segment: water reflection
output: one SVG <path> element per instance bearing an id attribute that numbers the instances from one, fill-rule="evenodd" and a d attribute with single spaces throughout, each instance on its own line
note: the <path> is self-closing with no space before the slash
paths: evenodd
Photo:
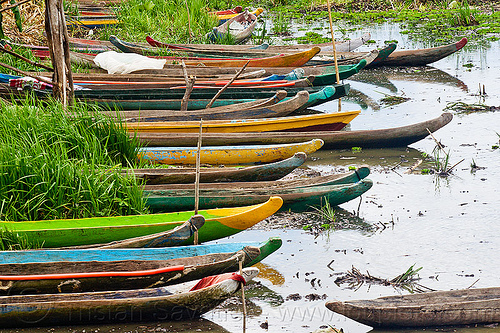
<path id="1" fill-rule="evenodd" d="M 190 333 L 201 332 L 226 333 L 230 332 L 223 327 L 209 320 L 203 318 L 199 318 L 189 321 L 159 322 L 122 323 L 120 324 L 94 325 L 85 325 L 45 327 L 19 328 L 10 330 L 6 329 L 0 329 L 0 333 L 5 333 L 9 332 L 16 333 L 76 333 L 99 332 L 129 333 L 132 332 L 177 332 Z"/>
<path id="2" fill-rule="evenodd" d="M 278 271 L 273 267 L 267 264 L 260 262 L 253 266 L 256 267 L 260 270 L 258 277 L 262 279 L 264 279 L 272 283 L 272 285 L 282 286 L 285 282 L 285 277 Z"/>
<path id="3" fill-rule="evenodd" d="M 469 91 L 468 86 L 460 79 L 446 72 L 430 66 L 423 67 L 382 68 L 380 68 L 359 71 L 359 73 L 351 77 L 350 80 L 360 82 L 366 83 L 387 89 L 393 93 L 398 93 L 398 88 L 394 82 L 399 81 L 403 81 L 412 82 L 420 84 L 432 84 L 445 85 L 458 88 L 465 92 Z"/>
<path id="4" fill-rule="evenodd" d="M 421 328 L 409 329 L 404 329 L 403 333 L 419 333 L 432 331 L 433 332 L 443 332 L 466 333 L 500 333 L 500 328 L 498 324 L 494 324 L 492 325 L 484 325 L 462 326 L 438 327 Z M 385 332 L 390 333 L 400 332 L 403 330 L 389 329 L 374 329 L 369 331 L 369 333 L 381 333 Z"/>

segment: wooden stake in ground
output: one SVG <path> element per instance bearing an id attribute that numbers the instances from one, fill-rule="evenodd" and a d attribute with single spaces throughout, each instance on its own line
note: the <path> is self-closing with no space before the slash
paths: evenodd
<path id="1" fill-rule="evenodd" d="M 228 83 L 220 89 L 217 93 L 211 100 L 206 107 L 207 109 L 211 107 L 217 98 L 234 82 L 245 69 L 249 63 L 250 61 L 249 59 L 244 65 L 236 74 Z"/>
<path id="2" fill-rule="evenodd" d="M 191 29 L 190 18 L 190 13 L 189 9 L 188 2 L 189 1 L 185 0 L 187 13 L 188 22 L 188 26 L 190 39 L 191 39 L 193 34 Z"/>
<path id="3" fill-rule="evenodd" d="M 60 100 L 64 105 L 73 104 L 73 81 L 71 69 L 71 65 L 69 56 L 69 37 L 67 31 L 62 0 L 45 0 L 45 28 L 47 36 L 47 42 L 54 72 L 52 80 L 53 82 L 53 93 L 55 98 Z"/>
<path id="4" fill-rule="evenodd" d="M 340 84 L 340 79 L 338 65 L 336 48 L 333 28 L 333 24 L 331 10 L 330 0 L 327 0 L 327 3 L 329 15 L 329 20 L 331 33 L 333 48 L 334 62 L 336 74 L 336 80 L 337 84 Z M 341 109 L 341 100 L 339 97 L 338 104 L 338 110 L 340 113 Z"/>

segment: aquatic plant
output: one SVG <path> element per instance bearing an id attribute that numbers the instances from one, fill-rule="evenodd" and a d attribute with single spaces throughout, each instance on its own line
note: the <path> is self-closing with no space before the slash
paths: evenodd
<path id="1" fill-rule="evenodd" d="M 122 167 L 136 165 L 138 143 L 136 138 L 131 138 L 121 124 L 92 111 L 89 106 L 78 104 L 74 108 L 65 109 L 56 101 L 47 101 L 41 109 L 32 96 L 21 104 L 0 103 L 0 219 L 13 221 L 22 220 L 32 220 L 139 214 L 146 211 L 142 195 L 142 189 L 134 178 L 123 174 Z"/>
<path id="2" fill-rule="evenodd" d="M 448 105 L 443 109 L 446 110 L 451 110 L 456 112 L 457 113 L 467 114 L 479 112 L 483 112 L 498 111 L 499 109 L 498 107 L 490 106 L 483 104 L 478 103 L 474 103 L 470 104 L 462 102 L 451 102 L 453 103 L 448 103 Z"/>
<path id="3" fill-rule="evenodd" d="M 480 13 L 477 9 L 470 7 L 467 1 L 468 0 L 464 0 L 460 2 L 459 1 L 457 10 L 453 14 L 450 18 L 450 24 L 455 27 L 460 26 L 474 26 L 480 24 L 476 18 Z"/>
<path id="4" fill-rule="evenodd" d="M 273 22 L 273 26 L 272 30 L 274 34 L 282 36 L 289 35 L 290 35 L 290 23 L 288 17 L 287 17 L 281 12 L 276 16 L 275 17 Z"/>
<path id="5" fill-rule="evenodd" d="M 380 92 L 378 92 L 385 96 L 380 101 L 381 104 L 391 106 L 397 105 L 405 102 L 409 100 L 410 100 L 410 98 L 402 96 L 400 96 L 392 95 Z"/>
<path id="6" fill-rule="evenodd" d="M 310 207 L 315 211 L 314 214 L 323 219 L 328 221 L 330 223 L 335 223 L 336 218 L 335 215 L 335 208 L 330 205 L 329 201 L 325 199 L 325 202 L 319 208 L 314 206 Z"/>
<path id="7" fill-rule="evenodd" d="M 426 287 L 416 282 L 420 279 L 418 273 L 422 268 L 422 267 L 415 269 L 415 264 L 408 268 L 405 272 L 392 279 L 385 279 L 373 276 L 368 271 L 365 275 L 358 269 L 352 266 L 352 269 L 345 274 L 337 278 L 334 282 L 338 285 L 345 283 L 349 283 L 349 288 L 353 289 L 357 289 L 365 283 L 383 285 L 406 290 L 412 293 L 415 292 L 420 292 L 431 291 L 432 289 Z"/>

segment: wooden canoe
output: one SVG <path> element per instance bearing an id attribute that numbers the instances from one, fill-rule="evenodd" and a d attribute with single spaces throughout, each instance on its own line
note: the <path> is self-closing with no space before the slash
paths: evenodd
<path id="1" fill-rule="evenodd" d="M 300 188 L 315 186 L 337 185 L 342 184 L 347 184 L 359 181 L 365 178 L 370 174 L 370 170 L 366 165 L 355 170 L 352 170 L 347 172 L 323 176 L 298 178 L 291 180 L 264 181 L 250 182 L 215 183 L 206 183 L 200 184 L 200 189 L 206 190 L 208 189 L 213 190 L 222 189 L 220 190 L 247 189 L 271 189 Z M 193 188 L 192 184 L 162 184 L 158 185 L 147 185 L 143 187 L 147 196 L 148 191 L 189 190 Z"/>
<path id="2" fill-rule="evenodd" d="M 275 52 L 282 52 L 282 53 L 303 51 L 312 47 L 320 47 L 321 49 L 319 55 L 333 55 L 333 46 L 331 42 L 327 42 L 329 43 L 311 44 L 282 45 L 270 45 L 267 50 Z M 335 46 L 337 52 L 350 52 L 361 46 L 371 39 L 370 33 L 365 33 L 359 37 L 348 40 L 342 41 L 338 41 Z"/>
<path id="3" fill-rule="evenodd" d="M 222 252 L 217 252 L 217 246 L 209 246 L 210 253 L 201 252 L 201 254 L 184 257 L 176 253 L 171 256 L 160 249 L 147 254 L 149 259 L 142 259 L 142 252 L 120 251 L 122 257 L 118 260 L 109 260 L 116 257 L 113 250 L 105 250 L 107 256 L 102 260 L 96 260 L 93 251 L 71 249 L 44 251 L 49 252 L 47 261 L 40 262 L 39 256 L 40 250 L 23 251 L 20 262 L 13 260 L 0 264 L 0 283 L 4 286 L 0 290 L 0 295 L 81 292 L 138 289 L 170 285 L 200 279 L 207 276 L 238 270 L 240 260 L 245 268 L 262 260 L 277 250 L 282 244 L 281 239 L 276 237 L 264 242 L 248 245 L 244 243 L 236 244 L 231 248 L 237 251 L 229 251 L 231 247 L 223 248 Z M 65 260 L 64 256 L 77 258 L 77 262 Z M 199 251 L 190 251 L 191 254 Z M 182 253 L 189 251 L 178 251 Z"/>
<path id="4" fill-rule="evenodd" d="M 147 100 L 143 99 L 137 100 L 127 100 L 99 99 L 86 99 L 90 103 L 94 103 L 105 109 L 112 110 L 170 110 L 180 110 L 181 104 L 181 100 L 177 99 L 173 99 Z M 274 105 L 285 98 L 288 93 L 284 90 L 278 90 L 274 96 L 264 99 L 240 99 L 216 100 L 213 104 L 212 110 L 227 110 L 230 112 L 243 108 L 249 109 Z M 209 99 L 188 100 L 188 110 L 198 110 L 205 109 L 210 101 Z"/>
<path id="5" fill-rule="evenodd" d="M 101 28 L 108 26 L 116 25 L 120 23 L 116 18 L 110 17 L 105 17 L 87 18 L 84 17 L 76 19 L 71 18 L 67 19 L 67 27 L 69 28 L 84 27 L 88 29 L 92 29 Z"/>
<path id="6" fill-rule="evenodd" d="M 239 76 L 239 79 L 282 80 L 289 80 L 300 79 L 314 76 L 313 85 L 323 85 L 332 84 L 336 82 L 330 78 L 328 82 L 324 79 L 336 76 L 335 66 L 306 66 L 294 69 L 285 67 L 274 67 L 262 69 L 258 71 L 253 68 L 244 71 L 245 74 Z M 162 74 L 142 74 L 138 73 L 126 74 L 86 73 L 75 73 L 74 78 L 75 82 L 111 82 L 115 81 L 128 82 L 156 82 L 180 80 L 184 80 L 184 75 L 181 68 L 169 68 L 161 70 Z M 239 68 L 221 68 L 220 72 L 215 71 L 216 68 L 210 67 L 204 68 L 188 67 L 188 73 L 194 75 L 202 81 L 210 80 L 215 81 L 231 80 L 234 76 L 233 69 L 236 73 Z M 339 75 L 341 80 L 346 79 L 357 73 L 362 69 L 370 62 L 378 56 L 378 51 L 374 50 L 372 58 L 362 59 L 357 63 L 353 65 L 339 65 Z M 33 73 L 33 75 L 40 75 L 45 73 Z"/>
<path id="7" fill-rule="evenodd" d="M 240 182 L 245 181 L 249 182 L 260 181 L 271 181 L 279 179 L 283 177 L 304 163 L 307 157 L 306 153 L 300 152 L 294 154 L 292 157 L 276 162 L 244 167 L 201 168 L 199 180 L 202 183 L 227 182 Z M 161 168 L 139 169 L 129 170 L 128 173 L 133 174 L 136 178 L 144 181 L 147 185 L 170 184 L 180 184 L 187 183 L 192 184 L 195 182 L 196 168 L 177 168 L 171 167 L 169 168 Z"/>
<path id="8" fill-rule="evenodd" d="M 48 294 L 140 289 L 170 285 L 200 279 L 206 276 L 224 273 L 237 270 L 240 260 L 245 267 L 260 255 L 260 249 L 256 247 L 247 247 L 235 253 L 224 253 L 176 259 L 169 259 L 154 261 L 135 258 L 104 262 L 83 260 L 69 264 L 68 262 L 25 263 L 13 264 L 0 264 L 0 281 L 4 287 L 0 291 L 0 295 L 35 294 Z"/>
<path id="9" fill-rule="evenodd" d="M 200 189 L 199 194 L 199 207 L 218 207 L 222 206 L 229 207 L 244 204 L 257 203 L 262 202 L 268 199 L 270 195 L 277 195 L 283 199 L 283 209 L 295 209 L 299 210 L 306 209 L 312 205 L 320 205 L 327 201 L 333 206 L 341 204 L 360 196 L 371 188 L 373 184 L 371 180 L 366 178 L 357 182 L 344 184 L 337 184 L 297 187 L 281 187 L 267 188 L 266 186 L 258 188 L 227 188 L 219 186 L 212 188 L 205 187 Z M 195 195 L 194 187 L 190 189 L 186 188 L 180 189 L 168 189 L 168 185 L 158 185 L 149 187 L 145 191 L 147 195 L 146 203 L 151 210 L 155 212 L 170 211 L 173 207 L 180 209 L 194 205 Z"/>
<path id="10" fill-rule="evenodd" d="M 134 259 L 157 261 L 209 255 L 221 253 L 228 253 L 232 254 L 241 250 L 247 246 L 258 247 L 260 250 L 260 254 L 256 260 L 261 260 L 281 247 L 283 241 L 278 237 L 271 237 L 267 241 L 261 242 L 240 242 L 183 246 L 159 248 L 107 249 L 44 249 L 12 251 L 0 251 L 0 262 L 3 264 L 22 264 L 52 262 L 65 262 L 72 264 L 84 261 L 109 262 L 117 262 L 123 260 L 136 260 Z M 249 265 L 253 265 L 256 261 L 252 261 Z"/>
<path id="11" fill-rule="evenodd" d="M 197 282 L 189 282 L 167 287 L 144 289 L 63 294 L 21 295 L 0 297 L 0 327 L 38 326 L 71 324 L 140 321 L 162 321 L 188 319 L 198 316 L 212 309 L 221 303 L 240 288 L 242 281 L 248 282 L 258 274 L 258 269 L 253 267 L 243 269 L 242 276 L 232 272 L 224 280 L 222 276 L 211 285 L 200 289 L 192 289 Z M 212 277 L 206 279 L 201 283 L 212 281 Z"/>
<path id="12" fill-rule="evenodd" d="M 224 41 L 229 39 L 230 40 L 237 44 L 241 43 L 250 38 L 257 22 L 257 16 L 245 10 L 244 12 L 240 13 L 233 17 L 229 19 L 220 25 L 216 27 L 214 27 L 212 31 L 206 35 L 207 39 L 213 42 Z"/>
<path id="13" fill-rule="evenodd" d="M 335 131 L 343 128 L 360 113 L 360 110 L 352 111 L 295 116 L 273 118 L 251 119 L 221 120 L 203 121 L 202 127 L 203 133 L 232 133 L 255 132 L 282 131 Z M 199 133 L 200 121 L 167 121 L 165 122 L 152 122 L 126 123 L 127 131 L 158 133 Z"/>
<path id="14" fill-rule="evenodd" d="M 310 154 L 322 147 L 323 141 L 318 139 L 314 139 L 309 141 L 298 143 L 278 145 L 236 146 L 218 146 L 214 147 L 206 146 L 202 147 L 200 153 L 200 162 L 204 164 L 219 165 L 270 163 L 288 158 L 299 152 Z M 194 165 L 196 162 L 197 147 L 144 147 L 140 149 L 139 158 L 145 160 L 155 163 L 169 164 L 176 165 L 180 164 L 189 165 Z"/>
<path id="15" fill-rule="evenodd" d="M 242 67 L 211 67 L 187 66 L 187 71 L 189 75 L 195 75 L 198 77 L 210 77 L 224 75 L 234 76 Z M 379 56 L 379 50 L 373 50 L 368 52 L 352 52 L 343 58 L 339 60 L 339 65 L 346 66 L 359 64 L 360 61 L 365 60 L 369 64 Z M 173 75 L 177 77 L 183 77 L 182 67 L 178 65 L 168 65 L 161 69 L 145 69 L 134 72 L 134 74 L 163 75 Z M 312 75 L 316 75 L 329 74 L 335 71 L 334 65 L 330 65 L 314 66 L 308 65 L 306 66 L 295 66 L 303 68 L 305 72 L 305 76 Z M 268 67 L 263 68 L 268 75 L 276 74 L 285 75 L 291 72 L 293 68 L 285 67 Z M 256 68 L 248 68 L 243 71 L 243 73 L 255 72 Z M 339 70 L 339 75 L 343 70 L 342 66 Z"/>
<path id="16" fill-rule="evenodd" d="M 223 107 L 204 109 L 193 111 L 163 110 L 148 110 L 106 111 L 100 111 L 102 113 L 126 122 L 154 122 L 177 121 L 198 121 L 203 118 L 203 121 L 210 120 L 253 119 L 288 116 L 291 113 L 299 109 L 309 101 L 309 95 L 307 91 L 301 91 L 293 97 L 284 102 L 268 106 L 252 106 L 247 108 L 243 105 L 248 103 L 234 104 L 227 107 Z"/>
<path id="17" fill-rule="evenodd" d="M 147 235 L 173 229 L 194 215 L 192 211 L 165 214 L 158 214 L 108 217 L 101 217 L 81 219 L 72 219 L 29 221 L 0 221 L 0 227 L 26 237 L 32 242 L 46 248 L 107 243 L 119 240 Z M 210 210 L 202 210 L 198 212 L 205 217 L 205 224 L 199 231 L 199 241 L 203 242 L 231 235 L 250 227 L 276 212 L 282 206 L 282 199 L 278 197 L 272 197 L 266 202 L 260 205 L 232 208 L 225 208 Z M 192 244 L 194 239 L 190 238 L 183 244 Z"/>
<path id="18" fill-rule="evenodd" d="M 367 67 L 384 66 L 423 66 L 437 61 L 456 52 L 464 47 L 467 42 L 467 38 L 464 37 L 458 42 L 443 46 L 430 48 L 411 50 L 401 50 L 392 52 L 387 58 L 381 61 L 374 61 Z"/>
<path id="19" fill-rule="evenodd" d="M 186 65 L 195 66 L 224 67 L 242 67 L 248 62 L 247 68 L 257 67 L 261 68 L 270 67 L 298 67 L 305 64 L 317 54 L 321 49 L 317 47 L 314 47 L 309 50 L 285 55 L 280 55 L 267 57 L 257 58 L 227 59 L 203 59 L 195 60 L 197 59 L 184 60 Z M 177 64 L 181 59 L 176 59 L 168 60 L 166 64 Z"/>
<path id="20" fill-rule="evenodd" d="M 106 110 L 150 110 L 173 109 L 180 110 L 181 99 L 155 99 L 151 100 L 147 99 L 120 100 L 114 99 L 88 98 L 83 98 L 88 103 L 92 103 Z M 319 90 L 309 93 L 309 100 L 301 107 L 297 110 L 305 109 L 312 106 L 318 105 L 337 98 L 338 94 L 333 86 L 327 86 Z M 231 105 L 242 103 L 253 103 L 253 105 L 258 104 L 259 101 L 252 98 L 239 99 L 241 98 L 236 98 L 232 99 L 217 99 L 214 104 L 214 107 L 227 107 Z M 191 99 L 188 103 L 188 110 L 197 110 L 206 108 L 211 99 Z M 287 102 L 291 97 L 287 97 L 282 100 Z M 12 93 L 16 93 L 14 90 Z"/>
<path id="21" fill-rule="evenodd" d="M 195 231 L 199 230 L 205 224 L 205 218 L 201 215 L 194 215 L 187 221 L 171 230 L 144 236 L 130 238 L 103 244 L 96 244 L 76 246 L 71 248 L 95 248 L 102 249 L 125 248 L 150 248 L 175 246 L 183 244 L 194 235 Z"/>
<path id="22" fill-rule="evenodd" d="M 366 325 L 374 327 L 425 327 L 484 324 L 500 322 L 500 288 L 495 286 L 490 288 L 464 289 L 459 290 L 428 292 L 424 293 L 383 297 L 371 300 L 329 301 L 325 304 L 327 308 Z"/>
<path id="23" fill-rule="evenodd" d="M 322 131 L 312 132 L 295 132 L 291 133 L 279 132 L 245 133 L 246 134 L 231 133 L 207 134 L 203 135 L 203 143 L 212 146 L 221 146 L 229 144 L 236 145 L 255 144 L 289 144 L 295 142 L 301 142 L 315 138 L 321 138 L 325 143 L 325 148 L 336 149 L 357 147 L 368 148 L 401 147 L 409 145 L 422 139 L 429 135 L 427 129 L 433 133 L 450 122 L 453 117 L 451 113 L 443 113 L 439 117 L 429 120 L 405 126 L 385 129 L 323 132 Z M 161 147 L 166 145 L 185 146 L 196 146 L 198 138 L 198 134 L 182 133 L 174 133 L 166 135 L 151 133 L 136 133 L 141 143 L 151 147 L 157 146 Z"/>
<path id="24" fill-rule="evenodd" d="M 167 89 L 162 88 L 144 89 L 115 89 L 112 87 L 97 87 L 93 89 L 85 90 L 75 90 L 75 97 L 84 100 L 107 100 L 111 99 L 123 101 L 142 100 L 182 99 L 185 92 L 185 86 L 175 87 Z M 238 100 L 247 99 L 257 99 L 270 98 L 275 95 L 277 90 L 286 90 L 289 97 L 295 96 L 299 91 L 305 90 L 310 94 L 318 92 L 325 88 L 321 86 L 317 87 L 294 87 L 293 83 L 288 83 L 283 85 L 269 86 L 264 86 L 256 88 L 248 87 L 229 87 L 220 95 L 218 99 L 234 99 Z M 194 100 L 203 99 L 211 100 L 221 87 L 213 86 L 205 86 L 194 89 L 191 94 L 190 99 Z M 334 94 L 329 98 L 331 100 L 346 96 L 350 88 L 349 84 L 339 84 L 331 85 L 334 90 Z"/>

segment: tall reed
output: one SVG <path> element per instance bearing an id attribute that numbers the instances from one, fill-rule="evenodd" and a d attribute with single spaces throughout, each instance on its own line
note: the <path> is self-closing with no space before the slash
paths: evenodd
<path id="1" fill-rule="evenodd" d="M 122 174 L 122 166 L 132 166 L 136 163 L 137 145 L 136 139 L 130 138 L 121 126 L 91 110 L 87 106 L 79 105 L 70 110 L 65 110 L 57 102 L 49 101 L 43 108 L 37 107 L 31 99 L 19 105 L 0 104 L 0 220 L 32 220 L 137 214 L 145 212 L 141 188 L 133 178 Z"/>

